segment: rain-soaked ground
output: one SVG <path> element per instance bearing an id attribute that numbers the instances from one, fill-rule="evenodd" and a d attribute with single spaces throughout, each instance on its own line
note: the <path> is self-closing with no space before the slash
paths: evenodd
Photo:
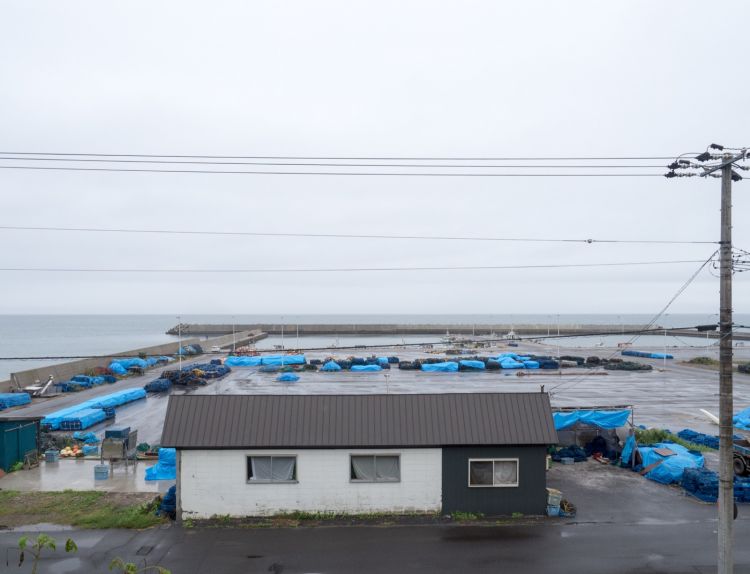
<path id="1" fill-rule="evenodd" d="M 600 406 L 633 405 L 635 424 L 680 430 L 685 427 L 717 435 L 718 428 L 710 423 L 698 409 L 718 413 L 718 371 L 688 366 L 681 363 L 695 356 L 717 356 L 716 348 L 669 348 L 675 360 L 636 359 L 654 365 L 654 370 L 647 372 L 629 372 L 582 369 L 564 369 L 560 372 L 540 370 L 431 373 L 393 369 L 373 373 L 329 372 L 302 372 L 297 383 L 277 383 L 275 373 L 262 373 L 256 368 L 236 368 L 226 377 L 203 387 L 172 390 L 174 394 L 189 392 L 204 394 L 353 394 L 476 392 L 539 392 L 543 386 L 550 393 L 553 406 Z M 110 424 L 125 425 L 138 430 L 138 442 L 159 443 L 168 400 L 168 394 L 150 394 L 148 398 L 118 408 L 115 424 L 110 421 L 87 429 L 100 435 Z M 74 461 L 61 461 L 60 467 L 30 471 L 26 489 L 108 488 L 93 481 L 93 468 L 78 466 Z M 159 370 L 140 377 L 136 377 L 73 395 L 68 394 L 52 399 L 36 400 L 31 406 L 5 411 L 9 413 L 42 415 L 113 390 L 141 386 L 158 376 Z M 525 342 L 518 347 L 479 349 L 475 354 L 484 355 L 506 352 L 557 355 L 557 347 Z M 162 490 L 161 486 L 146 484 L 141 475 L 144 467 L 141 463 L 137 475 L 121 476 L 109 483 L 125 490 Z M 750 406 L 750 375 L 735 373 L 735 412 Z M 428 356 L 443 356 L 440 351 L 421 348 L 387 348 L 376 351 L 379 356 L 394 355 L 406 360 Z M 596 348 L 561 349 L 561 353 L 583 356 L 596 355 L 602 357 L 619 356 L 618 349 Z M 750 347 L 736 347 L 735 360 L 750 361 Z M 340 351 L 334 356 L 344 358 L 350 355 L 363 356 L 370 353 L 364 350 Z M 0 482 L 1 488 L 18 488 L 12 479 L 9 475 Z M 308 352 L 307 359 L 326 358 L 330 353 Z"/>

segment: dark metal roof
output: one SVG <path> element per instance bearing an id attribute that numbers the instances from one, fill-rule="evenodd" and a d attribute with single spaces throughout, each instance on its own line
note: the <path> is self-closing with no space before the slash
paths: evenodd
<path id="1" fill-rule="evenodd" d="M 432 447 L 456 445 L 543 445 L 557 443 L 548 394 L 544 393 L 453 393 L 449 394 L 351 395 L 174 395 L 169 398 L 161 445 L 189 449 L 220 448 L 320 448 L 373 447 Z"/>

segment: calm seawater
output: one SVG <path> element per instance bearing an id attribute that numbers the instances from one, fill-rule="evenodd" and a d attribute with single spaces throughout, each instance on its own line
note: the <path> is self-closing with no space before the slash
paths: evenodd
<path id="1" fill-rule="evenodd" d="M 0 315 L 0 358 L 23 357 L 89 355 L 112 353 L 173 341 L 176 337 L 165 335 L 166 331 L 177 323 L 176 317 L 171 315 Z M 643 325 L 651 320 L 652 315 L 582 314 L 568 315 L 544 314 L 462 315 L 235 315 L 182 315 L 182 323 L 285 323 L 290 325 L 289 336 L 293 339 L 295 323 L 403 323 L 512 324 L 547 324 L 580 325 L 588 324 Z M 684 314 L 670 314 L 660 318 L 659 325 L 667 327 L 691 326 L 716 322 L 716 315 Z M 6 380 L 10 373 L 58 362 L 53 360 L 15 360 L 0 360 L 0 380 Z M 401 337 L 359 338 L 355 344 L 401 342 Z M 299 343 L 303 346 L 335 343 L 334 337 L 320 338 L 305 338 Z M 563 342 L 564 346 L 594 345 L 600 342 L 602 337 Z M 750 314 L 735 314 L 735 323 L 750 325 Z M 670 346 L 685 344 L 670 337 Z M 270 346 L 278 341 L 269 340 L 258 347 Z M 664 338 L 654 337 L 654 345 L 660 345 Z M 699 344 L 696 339 L 689 339 L 686 344 Z M 651 344 L 649 337 L 642 340 L 642 344 Z M 435 339 L 429 337 L 420 337 L 427 342 Z M 337 344 L 344 345 L 343 339 Z"/>

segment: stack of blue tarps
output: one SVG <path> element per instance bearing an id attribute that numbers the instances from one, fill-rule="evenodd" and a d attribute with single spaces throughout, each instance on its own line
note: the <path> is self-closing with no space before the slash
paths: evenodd
<path id="1" fill-rule="evenodd" d="M 127 374 L 127 369 L 123 367 L 120 363 L 114 361 L 109 364 L 108 369 L 112 372 L 118 375 L 122 376 Z"/>
<path id="2" fill-rule="evenodd" d="M 701 500 L 712 503 L 718 501 L 718 474 L 714 471 L 703 468 L 698 468 L 694 469 L 685 469 L 681 483 L 682 487 L 690 494 Z M 736 502 L 745 503 L 750 502 L 750 478 L 734 476 L 734 498 Z"/>
<path id="3" fill-rule="evenodd" d="M 52 430 L 58 430 L 61 426 L 62 421 L 67 417 L 75 417 L 78 411 L 90 409 L 110 409 L 146 397 L 146 391 L 141 388 L 137 389 L 127 389 L 85 401 L 76 405 L 55 411 L 46 415 L 41 424 L 48 427 Z M 71 428 L 65 430 L 80 430 Z M 102 410 L 103 415 L 106 417 L 106 413 Z"/>
<path id="4" fill-rule="evenodd" d="M 375 364 L 371 364 L 367 365 L 351 365 L 351 372 L 373 372 L 382 370 L 382 366 Z"/>
<path id="5" fill-rule="evenodd" d="M 95 444 L 99 443 L 99 440 L 93 432 L 89 432 L 85 433 L 77 431 L 73 433 L 72 438 L 83 442 L 87 444 Z"/>
<path id="6" fill-rule="evenodd" d="M 22 405 L 27 404 L 31 402 L 31 398 L 30 394 L 26 393 L 0 393 L 0 410 L 4 410 L 4 409 Z"/>
<path id="7" fill-rule="evenodd" d="M 569 412 L 553 412 L 553 419 L 556 430 L 561 430 L 580 422 L 586 424 L 605 429 L 614 429 L 626 425 L 631 415 L 631 411 L 626 409 L 624 410 L 577 410 Z"/>
<path id="8" fill-rule="evenodd" d="M 638 451 L 642 458 L 642 463 L 633 470 L 642 470 L 655 463 L 660 463 L 644 475 L 646 478 L 665 484 L 679 483 L 682 479 L 684 471 L 691 468 L 704 468 L 704 457 L 699 453 L 688 449 L 675 443 L 664 442 L 646 446 L 639 446 Z M 677 454 L 664 456 L 656 452 L 656 449 L 668 448 Z"/>
<path id="9" fill-rule="evenodd" d="M 459 366 L 457 362 L 449 361 L 450 362 L 435 363 L 429 364 L 424 362 L 421 366 L 421 370 L 425 372 L 456 372 L 459 370 Z"/>
<path id="10" fill-rule="evenodd" d="M 129 358 L 123 358 L 113 359 L 108 367 L 111 369 L 113 364 L 118 364 L 126 370 L 132 367 L 139 367 L 144 369 L 148 367 L 149 365 L 147 361 L 143 359 L 136 357 Z"/>
<path id="11" fill-rule="evenodd" d="M 504 357 L 498 360 L 502 369 L 520 369 L 524 368 L 524 363 L 513 359 L 509 357 Z"/>
<path id="12" fill-rule="evenodd" d="M 745 430 L 750 430 L 750 407 L 741 411 L 734 415 L 733 420 L 733 425 L 737 428 Z"/>
<path id="13" fill-rule="evenodd" d="M 169 390 L 172 386 L 172 382 L 168 379 L 163 378 L 159 378 L 152 381 L 148 383 L 143 387 L 146 392 L 164 392 Z"/>
<path id="14" fill-rule="evenodd" d="M 158 480 L 176 480 L 176 450 L 173 448 L 161 448 L 158 452 L 158 462 L 151 467 L 146 469 L 145 474 L 145 480 L 149 481 Z"/>
<path id="15" fill-rule="evenodd" d="M 524 367 L 527 369 L 538 369 L 540 368 L 540 364 L 538 361 L 534 361 L 534 360 L 529 359 L 524 361 L 523 360 Z"/>
<path id="16" fill-rule="evenodd" d="M 660 359 L 671 359 L 675 358 L 672 355 L 663 353 L 655 353 L 647 352 L 632 350 L 621 350 L 621 355 L 625 356 L 629 356 L 645 358 Z"/>
<path id="17" fill-rule="evenodd" d="M 381 365 L 381 366 L 390 364 L 389 359 L 388 357 L 378 357 L 377 359 L 377 363 Z"/>
<path id="18" fill-rule="evenodd" d="M 96 385 L 100 385 L 105 382 L 105 378 L 102 376 L 93 376 L 81 375 L 77 375 L 71 378 L 71 382 L 82 383 L 84 386 L 89 387 Z"/>
<path id="19" fill-rule="evenodd" d="M 172 485 L 167 491 L 162 499 L 158 510 L 156 515 L 161 515 L 163 514 L 168 516 L 174 518 L 176 511 L 176 485 Z"/>
<path id="20" fill-rule="evenodd" d="M 332 372 L 337 371 L 341 371 L 342 369 L 340 365 L 334 361 L 330 361 L 326 362 L 320 369 L 321 371 Z"/>
<path id="21" fill-rule="evenodd" d="M 282 382 L 294 382 L 299 381 L 300 377 L 297 375 L 293 373 L 289 372 L 279 375 L 276 379 L 277 381 Z"/>
<path id="22" fill-rule="evenodd" d="M 719 437 L 698 432 L 691 429 L 684 429 L 676 434 L 677 436 L 692 443 L 705 446 L 717 450 L 719 449 Z"/>
<path id="23" fill-rule="evenodd" d="M 472 370 L 483 370 L 487 367 L 484 362 L 476 360 L 459 360 L 459 369 Z"/>
<path id="24" fill-rule="evenodd" d="M 106 415 L 103 409 L 99 408 L 86 408 L 67 415 L 63 417 L 59 425 L 61 430 L 82 430 L 94 425 L 106 419 Z"/>

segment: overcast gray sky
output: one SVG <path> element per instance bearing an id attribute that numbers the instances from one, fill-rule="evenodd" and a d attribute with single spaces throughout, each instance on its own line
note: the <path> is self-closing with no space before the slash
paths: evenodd
<path id="1" fill-rule="evenodd" d="M 724 2 L 720 11 L 703 2 L 584 2 L 372 1 L 179 2 L 5 2 L 0 20 L 0 151 L 269 156 L 662 156 L 702 150 L 712 141 L 731 146 L 750 145 L 746 32 L 750 3 Z M 272 232 L 715 240 L 719 231 L 719 180 L 649 178 L 434 178 L 168 174 L 0 170 L 0 225 L 191 229 Z M 239 275 L 0 273 L 0 313 L 495 313 L 656 312 L 699 265 L 622 268 Z M 207 237 L 0 231 L 0 267 L 236 268 L 365 267 L 540 264 L 706 259 L 712 245 L 605 245 L 439 242 L 394 240 Z M 712 312 L 718 308 L 718 281 L 705 272 L 674 305 L 672 312 Z M 750 181 L 735 185 L 735 244 L 750 250 Z M 735 286 L 735 310 L 749 312 L 747 274 L 739 274 Z"/>

